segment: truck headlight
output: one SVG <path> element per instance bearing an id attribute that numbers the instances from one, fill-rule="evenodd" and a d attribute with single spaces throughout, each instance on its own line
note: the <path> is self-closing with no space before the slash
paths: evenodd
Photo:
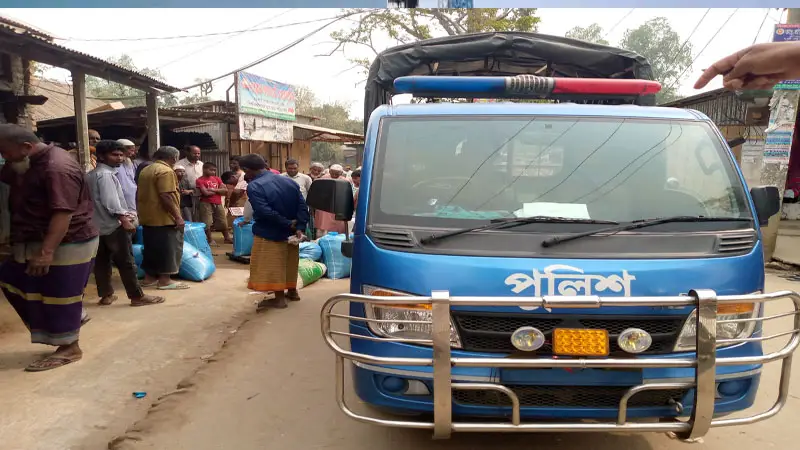
<path id="1" fill-rule="evenodd" d="M 751 319 L 757 317 L 759 312 L 759 306 L 755 303 L 730 303 L 718 305 L 717 321 L 732 320 Z M 757 321 L 717 323 L 717 339 L 740 339 L 749 337 L 753 334 Z M 697 325 L 696 310 L 694 310 L 687 319 L 675 344 L 674 351 L 690 351 L 695 350 L 696 346 Z M 735 345 L 738 343 L 718 343 L 717 347 Z"/>
<path id="2" fill-rule="evenodd" d="M 432 304 L 413 304 L 393 306 L 366 304 L 366 316 L 370 319 L 380 320 L 383 322 L 368 322 L 369 329 L 377 335 L 389 338 L 424 339 L 431 339 L 432 321 Z M 372 286 L 362 285 L 362 291 L 365 295 L 376 296 L 413 296 L 409 294 Z M 452 348 L 461 348 L 460 339 L 451 318 L 450 323 L 450 343 Z M 415 321 L 420 323 L 409 323 L 405 321 Z"/>

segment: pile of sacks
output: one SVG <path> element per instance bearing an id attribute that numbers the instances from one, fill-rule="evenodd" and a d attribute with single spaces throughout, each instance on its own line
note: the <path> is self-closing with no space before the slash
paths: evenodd
<path id="1" fill-rule="evenodd" d="M 182 258 L 178 276 L 181 278 L 192 281 L 203 281 L 211 277 L 216 269 L 211 249 L 205 234 L 205 224 L 201 223 L 186 222 Z M 143 244 L 142 233 L 142 228 L 138 227 L 133 252 L 138 270 L 138 274 L 139 278 L 144 278 L 145 274 L 141 269 Z"/>
<path id="2" fill-rule="evenodd" d="M 299 251 L 300 255 L 297 285 L 298 289 L 308 286 L 325 276 L 331 279 L 349 278 L 351 269 L 351 259 L 344 256 L 341 252 L 341 245 L 345 238 L 344 234 L 330 233 L 314 242 L 301 242 Z M 233 255 L 238 257 L 251 255 L 253 240 L 252 223 L 242 226 L 238 225 L 244 220 L 238 217 L 234 222 L 234 248 Z"/>

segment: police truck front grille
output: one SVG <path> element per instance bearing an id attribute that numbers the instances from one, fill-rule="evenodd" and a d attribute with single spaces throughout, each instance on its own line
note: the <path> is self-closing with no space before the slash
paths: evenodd
<path id="1" fill-rule="evenodd" d="M 497 353 L 514 353 L 519 352 L 511 345 L 510 336 L 516 329 L 526 326 L 534 327 L 543 332 L 546 338 L 546 344 L 534 354 L 541 355 L 550 355 L 552 351 L 551 340 L 552 330 L 556 328 L 571 328 L 604 329 L 609 332 L 611 353 L 625 354 L 618 346 L 616 342 L 619 333 L 628 328 L 640 328 L 651 334 L 653 341 L 651 346 L 644 354 L 671 353 L 677 337 L 687 317 L 681 316 L 650 316 L 632 317 L 608 316 L 604 317 L 571 315 L 535 316 L 528 314 L 511 314 L 452 311 L 454 322 L 458 330 L 464 350 Z"/>
<path id="2" fill-rule="evenodd" d="M 617 408 L 620 400 L 630 387 L 626 386 L 559 386 L 505 385 L 519 397 L 521 407 L 604 407 Z M 689 390 L 659 390 L 643 391 L 633 396 L 628 402 L 628 407 L 664 407 L 669 406 L 674 402 L 680 402 Z M 464 405 L 485 406 L 512 406 L 508 396 L 500 392 L 485 390 L 475 391 L 453 390 L 453 402 Z"/>

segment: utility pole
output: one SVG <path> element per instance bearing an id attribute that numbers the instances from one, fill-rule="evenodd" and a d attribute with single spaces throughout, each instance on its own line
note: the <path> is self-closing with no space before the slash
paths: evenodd
<path id="1" fill-rule="evenodd" d="M 798 105 L 800 98 L 800 82 L 794 80 L 776 85 L 770 101 L 770 121 L 767 130 L 761 174 L 761 184 L 776 186 L 783 197 L 788 174 L 788 164 L 793 140 L 797 138 L 796 128 Z M 785 29 L 779 31 L 780 25 L 776 25 L 773 41 L 800 41 L 800 8 L 788 8 L 787 20 Z M 765 261 L 770 261 L 774 253 L 778 236 L 781 212 L 769 219 L 769 224 L 762 231 Z"/>

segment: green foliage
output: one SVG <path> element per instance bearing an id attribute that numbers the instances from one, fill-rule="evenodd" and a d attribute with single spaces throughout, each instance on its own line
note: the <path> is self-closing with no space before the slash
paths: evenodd
<path id="1" fill-rule="evenodd" d="M 662 91 L 655 97 L 658 104 L 677 99 L 677 91 L 682 75 L 692 64 L 692 45 L 688 42 L 684 43 L 679 34 L 672 29 L 667 19 L 661 16 L 648 21 L 636 28 L 627 30 L 620 44 L 622 48 L 633 51 L 647 58 L 652 68 L 655 79 L 662 83 Z"/>
<path id="2" fill-rule="evenodd" d="M 576 26 L 569 30 L 565 35 L 565 37 L 603 45 L 609 45 L 609 41 L 604 39 L 602 27 L 599 24 L 595 23 L 585 27 Z"/>
<path id="3" fill-rule="evenodd" d="M 478 32 L 497 31 L 536 31 L 540 20 L 535 14 L 536 8 L 495 8 L 455 9 L 451 8 L 439 9 L 411 8 L 376 10 L 354 15 L 355 26 L 349 28 L 335 31 L 330 35 L 337 44 L 330 54 L 344 50 L 350 45 L 369 49 L 376 56 L 382 49 L 376 48 L 372 40 L 376 34 L 388 36 L 399 45 L 447 35 L 451 36 Z M 371 58 L 348 58 L 354 66 L 367 71 L 371 62 Z M 358 10 L 344 10 L 345 14 L 358 12 Z"/>
<path id="4" fill-rule="evenodd" d="M 363 133 L 363 120 L 350 119 L 348 105 L 337 102 L 329 103 L 320 101 L 310 89 L 301 86 L 295 88 L 297 113 L 320 118 L 319 126 L 360 134 Z M 313 161 L 327 164 L 344 161 L 344 159 L 340 144 L 321 142 L 312 142 L 311 157 Z"/>
<path id="5" fill-rule="evenodd" d="M 692 45 L 687 41 L 684 46 L 684 41 L 677 32 L 672 29 L 667 19 L 663 17 L 656 17 L 635 28 L 628 29 L 618 45 L 622 48 L 639 54 L 645 57 L 651 65 L 654 78 L 662 84 L 662 91 L 655 97 L 658 104 L 678 99 L 677 90 L 682 79 L 682 73 L 690 67 L 692 62 Z M 602 27 L 596 23 L 585 27 L 575 27 L 566 33 L 566 37 L 578 39 L 605 45 L 609 43 L 602 39 L 603 33 Z"/>
<path id="6" fill-rule="evenodd" d="M 112 101 L 119 99 L 126 107 L 145 106 L 145 92 L 124 85 L 93 76 L 87 76 L 86 81 L 87 96 Z M 131 57 L 125 53 L 119 56 L 110 58 L 106 61 L 164 82 L 166 81 L 159 69 L 138 68 Z M 168 107 L 203 102 L 211 99 L 197 93 L 193 93 L 180 98 L 171 94 L 159 96 L 159 104 L 163 107 Z"/>

